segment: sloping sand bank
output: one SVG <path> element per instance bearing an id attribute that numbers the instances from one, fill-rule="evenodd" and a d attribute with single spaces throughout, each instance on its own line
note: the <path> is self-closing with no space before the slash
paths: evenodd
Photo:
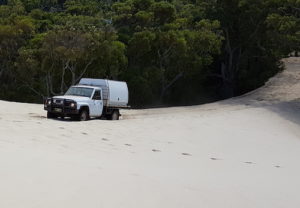
<path id="1" fill-rule="evenodd" d="M 300 185 L 300 59 L 285 59 L 287 70 L 273 78 L 262 88 L 243 96 L 225 101 L 199 106 L 160 109 L 123 111 L 123 119 L 119 121 L 93 120 L 86 122 L 75 122 L 56 120 L 46 120 L 42 105 L 24 104 L 0 101 L 0 207 L 7 208 L 177 208 L 287 208 L 300 208 L 299 189 Z"/>

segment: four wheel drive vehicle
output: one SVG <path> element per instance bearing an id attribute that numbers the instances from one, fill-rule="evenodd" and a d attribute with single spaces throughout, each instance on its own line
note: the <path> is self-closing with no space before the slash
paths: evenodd
<path id="1" fill-rule="evenodd" d="M 56 96 L 45 100 L 44 108 L 47 112 L 47 118 L 68 117 L 82 121 L 88 120 L 91 117 L 100 117 L 105 118 L 111 120 L 119 120 L 120 113 L 119 109 L 124 108 L 128 108 L 128 96 L 129 98 L 128 88 L 126 82 L 114 81 L 110 80 L 82 78 L 78 85 L 72 86 L 69 89 L 63 96 Z"/>

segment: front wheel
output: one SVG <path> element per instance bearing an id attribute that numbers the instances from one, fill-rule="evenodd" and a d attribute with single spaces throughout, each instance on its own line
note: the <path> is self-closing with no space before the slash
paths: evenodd
<path id="1" fill-rule="evenodd" d="M 79 115 L 79 121 L 87 121 L 89 119 L 89 115 L 87 111 L 86 110 L 82 110 Z"/>
<path id="2" fill-rule="evenodd" d="M 119 115 L 120 117 L 119 110 L 114 110 L 111 116 L 111 120 L 119 120 Z"/>
<path id="3" fill-rule="evenodd" d="M 54 114 L 50 112 L 47 112 L 47 118 L 49 119 L 53 118 L 57 118 L 58 117 Z"/>

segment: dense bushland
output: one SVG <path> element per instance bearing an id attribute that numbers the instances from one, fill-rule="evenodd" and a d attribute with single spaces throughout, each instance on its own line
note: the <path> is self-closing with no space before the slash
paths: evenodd
<path id="1" fill-rule="evenodd" d="M 259 87 L 270 77 L 281 70 L 280 60 L 292 52 L 300 51 L 300 0 L 170 0 L 166 1 L 152 0 L 11 0 L 0 0 L 0 99 L 30 102 L 41 102 L 43 97 L 61 94 L 71 85 L 77 83 L 81 77 L 102 78 L 126 80 L 130 88 L 131 105 L 139 107 L 154 105 L 181 105 L 201 103 L 237 95 Z"/>

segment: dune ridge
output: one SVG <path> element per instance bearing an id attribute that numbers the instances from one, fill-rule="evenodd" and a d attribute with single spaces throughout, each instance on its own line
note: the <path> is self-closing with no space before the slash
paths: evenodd
<path id="1" fill-rule="evenodd" d="M 0 101 L 0 207 L 19 208 L 97 208 L 101 207 L 116 208 L 146 208 L 150 207 L 171 208 L 197 208 L 201 207 L 216 208 L 267 208 L 279 208 L 283 207 L 298 208 L 300 204 L 298 193 L 300 185 L 300 164 L 298 160 L 300 154 L 300 58 L 289 58 L 284 61 L 287 69 L 269 80 L 264 87 L 242 96 L 210 104 L 196 106 L 122 111 L 123 117 L 121 121 L 109 121 L 94 119 L 87 122 L 74 122 L 59 120 L 46 120 L 42 105 L 19 103 Z"/>

